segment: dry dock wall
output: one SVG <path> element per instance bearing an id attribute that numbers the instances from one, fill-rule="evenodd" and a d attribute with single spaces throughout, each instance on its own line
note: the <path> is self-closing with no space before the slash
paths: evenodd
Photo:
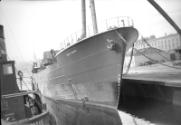
<path id="1" fill-rule="evenodd" d="M 172 85 L 171 82 L 169 85 L 164 83 L 164 82 L 147 80 L 129 79 L 123 79 L 122 82 L 121 86 L 119 104 L 117 109 L 122 110 L 133 115 L 137 117 L 143 118 L 150 121 L 155 122 L 163 123 L 176 124 L 181 123 L 181 118 L 180 120 L 181 112 L 181 87 L 179 86 Z"/>

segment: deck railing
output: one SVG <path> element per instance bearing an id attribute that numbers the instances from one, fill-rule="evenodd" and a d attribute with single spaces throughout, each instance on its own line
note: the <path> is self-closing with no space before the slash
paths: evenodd
<path id="1" fill-rule="evenodd" d="M 133 20 L 129 17 L 113 17 L 115 18 L 110 18 L 106 20 L 99 22 L 98 23 L 98 33 L 104 32 L 115 28 L 124 27 L 129 27 L 134 25 L 133 22 Z M 83 39 L 85 38 L 81 38 L 81 29 L 80 31 L 73 33 L 68 37 L 61 43 L 61 50 L 63 50 L 73 45 Z M 92 25 L 86 27 L 86 38 L 95 35 L 93 32 L 93 28 Z"/>
<path id="2" fill-rule="evenodd" d="M 20 91 L 24 90 L 29 91 L 30 89 L 30 91 L 39 89 L 37 88 L 37 84 L 33 77 L 31 76 L 27 76 L 25 77 L 19 78 L 18 76 L 17 81 L 17 85 Z"/>

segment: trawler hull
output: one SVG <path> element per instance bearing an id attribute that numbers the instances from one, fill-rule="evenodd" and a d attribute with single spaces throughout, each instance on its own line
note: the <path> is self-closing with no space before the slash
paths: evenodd
<path id="1" fill-rule="evenodd" d="M 127 48 L 127 43 L 135 42 L 138 36 L 137 30 L 132 27 L 125 27 L 121 28 L 117 28 L 94 36 L 83 40 L 68 48 L 63 51 L 59 52 L 56 56 L 56 63 L 53 64 L 46 67 L 46 69 L 41 71 L 35 75 L 41 92 L 42 92 L 48 105 L 48 109 L 53 113 L 55 117 L 58 122 L 57 123 L 69 125 L 70 124 L 76 124 L 75 121 L 80 125 L 85 123 L 90 124 L 94 123 L 97 124 L 101 124 L 105 125 L 110 124 L 116 125 L 121 123 L 117 110 L 118 103 L 119 97 L 119 91 L 121 83 L 121 78 L 124 60 L 125 52 Z M 88 119 L 91 122 L 87 122 Z"/>
<path id="2" fill-rule="evenodd" d="M 44 97 L 44 101 L 46 102 L 47 106 L 47 108 L 52 115 L 53 113 L 53 115 L 56 120 L 57 125 L 121 125 L 122 123 L 119 115 L 117 110 L 114 108 L 108 106 L 89 103 L 84 104 L 80 101 L 70 100 L 66 100 L 62 99 L 56 100 L 52 98 L 46 97 Z"/>

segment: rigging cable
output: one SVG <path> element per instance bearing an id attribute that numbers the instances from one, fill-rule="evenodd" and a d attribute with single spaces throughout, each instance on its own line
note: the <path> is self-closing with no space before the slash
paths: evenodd
<path id="1" fill-rule="evenodd" d="M 142 37 L 144 43 L 145 42 L 150 48 L 155 49 L 161 51 L 167 54 L 169 53 L 166 53 L 166 52 L 162 50 L 151 46 L 146 39 Z M 155 52 L 168 61 L 172 61 L 171 60 L 161 54 L 159 53 L 161 52 L 156 51 Z"/>
<path id="2" fill-rule="evenodd" d="M 130 57 L 130 59 L 126 70 L 125 74 L 128 74 L 131 64 L 133 55 L 134 43 L 133 43 L 131 52 Z"/>
<path id="3" fill-rule="evenodd" d="M 179 69 L 180 71 L 181 68 L 179 67 L 177 67 L 165 64 L 161 62 L 157 62 L 159 61 L 153 59 L 146 55 L 142 52 L 141 53 L 138 49 L 134 48 L 134 50 L 138 52 L 146 58 L 153 62 L 159 63 L 161 65 L 171 68 L 175 69 Z"/>
<path id="4" fill-rule="evenodd" d="M 141 53 L 138 49 L 134 48 L 134 44 L 133 44 L 131 53 L 129 62 L 126 70 L 125 74 L 128 74 L 132 60 L 133 54 L 133 49 L 142 55 L 146 58 L 150 60 L 151 62 L 158 63 L 161 65 L 171 68 L 176 69 L 181 69 L 180 67 L 177 67 L 165 64 L 161 62 L 157 62 L 159 61 L 153 59 L 146 55 L 142 52 Z M 151 47 L 150 48 L 158 50 L 163 52 L 167 54 L 169 54 L 164 51 L 160 49 L 153 47 L 148 43 L 146 39 L 142 37 L 143 41 L 144 42 L 148 45 L 147 46 Z M 168 61 L 172 61 L 171 60 L 161 54 L 159 53 L 161 52 L 156 51 L 156 53 Z"/>

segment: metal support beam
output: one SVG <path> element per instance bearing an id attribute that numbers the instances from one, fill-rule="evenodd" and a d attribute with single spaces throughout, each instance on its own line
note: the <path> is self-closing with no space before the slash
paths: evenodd
<path id="1" fill-rule="evenodd" d="M 5 40 L 4 35 L 4 29 L 3 25 L 0 25 L 0 62 L 7 61 L 7 54 L 5 41 L 4 38 Z"/>
<path id="2" fill-rule="evenodd" d="M 181 37 L 181 30 L 177 25 L 168 15 L 154 0 L 148 0 L 149 3 L 154 6 L 157 11 L 171 24 L 178 33 Z"/>

